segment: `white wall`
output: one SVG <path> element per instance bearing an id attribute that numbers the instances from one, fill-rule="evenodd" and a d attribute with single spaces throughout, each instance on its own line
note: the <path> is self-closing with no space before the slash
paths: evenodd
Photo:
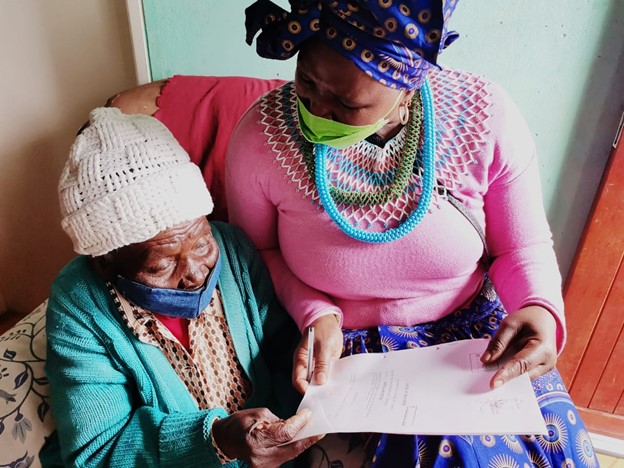
<path id="1" fill-rule="evenodd" d="M 135 85 L 134 67 L 124 0 L 0 0 L 0 294 L 9 310 L 25 314 L 47 297 L 50 284 L 57 272 L 72 255 L 71 244 L 61 229 L 56 187 L 59 176 L 78 128 L 86 120 L 91 109 L 105 103 L 108 96 Z"/>
<path id="2" fill-rule="evenodd" d="M 463 37 L 441 54 L 441 62 L 457 68 L 475 72 L 501 84 L 515 100 L 533 132 L 540 166 L 545 206 L 552 231 L 557 255 L 564 278 L 571 264 L 606 163 L 624 105 L 624 0 L 570 0 L 566 1 L 518 0 L 461 0 L 451 21 L 451 29 L 459 30 Z M 504 8 L 495 8 L 504 2 Z"/>

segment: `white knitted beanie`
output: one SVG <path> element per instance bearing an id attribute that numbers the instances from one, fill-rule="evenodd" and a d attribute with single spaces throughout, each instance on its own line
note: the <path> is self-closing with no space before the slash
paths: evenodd
<path id="1" fill-rule="evenodd" d="M 176 225 L 209 214 L 213 208 L 213 203 L 200 171 L 166 127 L 155 118 L 142 115 L 126 115 L 116 108 L 97 108 L 90 113 L 90 126 L 79 135 L 72 147 L 58 186 L 63 228 L 72 240 L 76 253 L 98 256 L 127 245 L 148 240 L 159 233 Z"/>

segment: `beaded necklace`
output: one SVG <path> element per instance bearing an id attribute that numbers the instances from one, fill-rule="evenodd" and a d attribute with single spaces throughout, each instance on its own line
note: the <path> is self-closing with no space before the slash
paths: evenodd
<path id="1" fill-rule="evenodd" d="M 399 198 L 407 186 L 416 160 L 421 129 L 422 117 L 422 100 L 419 93 L 415 93 L 412 103 L 412 108 L 404 146 L 394 180 L 390 186 L 380 191 L 368 192 L 350 191 L 328 184 L 331 197 L 337 203 L 363 206 L 384 204 L 393 199 Z M 303 150 L 305 163 L 310 174 L 314 174 L 316 170 L 314 151 L 314 145 L 306 141 Z M 333 147 L 330 151 L 335 150 Z"/>
<path id="2" fill-rule="evenodd" d="M 327 174 L 325 169 L 328 151 L 328 146 L 320 144 L 315 145 L 315 180 L 321 203 L 332 220 L 338 225 L 341 230 L 354 239 L 369 243 L 384 243 L 400 239 L 412 231 L 420 222 L 428 211 L 434 189 L 435 175 L 434 161 L 435 155 L 435 138 L 433 101 L 429 85 L 426 80 L 421 89 L 421 93 L 423 113 L 423 148 L 423 165 L 422 188 L 417 208 L 412 212 L 406 220 L 397 227 L 389 229 L 383 232 L 370 232 L 354 227 L 340 213 L 330 190 Z M 405 145 L 409 144 L 415 139 L 406 139 Z M 418 141 L 416 137 L 414 145 L 418 147 Z"/>

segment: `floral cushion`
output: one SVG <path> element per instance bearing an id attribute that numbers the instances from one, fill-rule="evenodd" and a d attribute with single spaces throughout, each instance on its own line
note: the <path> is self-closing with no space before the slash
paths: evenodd
<path id="1" fill-rule="evenodd" d="M 45 317 L 47 300 L 0 337 L 0 448 L 0 467 L 7 466 L 25 468 L 31 466 L 40 466 L 38 455 L 47 437 L 54 431 L 54 425 L 49 409 L 48 381 L 44 373 L 46 347 Z"/>

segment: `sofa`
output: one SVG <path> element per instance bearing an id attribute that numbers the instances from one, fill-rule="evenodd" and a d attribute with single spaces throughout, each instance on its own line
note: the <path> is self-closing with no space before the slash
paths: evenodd
<path id="1" fill-rule="evenodd" d="M 155 82 L 124 91 L 110 98 L 105 105 L 120 108 L 124 113 L 153 115 L 166 125 L 200 168 L 216 205 L 209 219 L 227 221 L 227 209 L 223 183 L 225 154 L 230 137 L 238 120 L 256 99 L 266 92 L 284 83 L 280 80 L 270 80 L 241 77 L 175 76 L 169 79 Z M 54 430 L 54 423 L 49 404 L 48 382 L 44 370 L 46 346 L 45 317 L 47 301 L 45 301 L 0 337 L 0 467 L 22 468 L 40 466 L 38 454 L 46 439 Z"/>

